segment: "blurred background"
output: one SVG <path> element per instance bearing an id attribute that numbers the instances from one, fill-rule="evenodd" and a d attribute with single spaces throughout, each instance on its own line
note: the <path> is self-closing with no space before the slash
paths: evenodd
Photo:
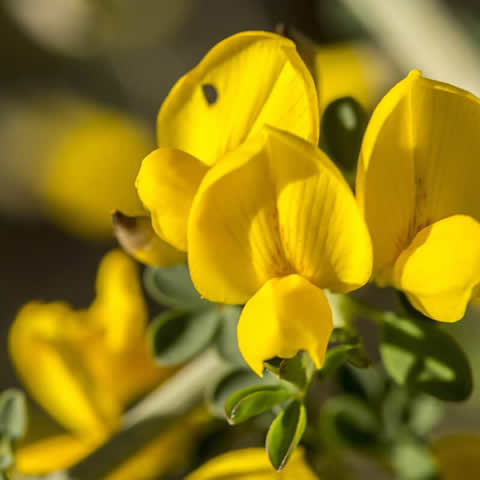
<path id="1" fill-rule="evenodd" d="M 31 299 L 66 300 L 78 308 L 87 306 L 93 297 L 95 272 L 102 254 L 116 244 L 110 229 L 110 214 L 115 207 L 130 211 L 140 208 L 132 183 L 143 156 L 155 147 L 155 119 L 159 106 L 176 80 L 194 66 L 215 43 L 236 32 L 254 29 L 275 30 L 280 23 L 292 26 L 325 48 L 351 41 L 360 59 L 368 89 L 367 109 L 373 107 L 382 94 L 411 69 L 420 68 L 426 76 L 448 81 L 480 95 L 480 7 L 476 1 L 392 0 L 174 0 L 2 0 L 0 7 L 0 253 L 2 269 L 0 280 L 0 388 L 18 385 L 7 355 L 7 331 L 20 306 Z M 480 381 L 479 314 L 471 310 L 465 322 L 449 327 L 470 354 L 476 377 Z M 453 407 L 440 429 L 466 427 L 480 431 L 479 390 L 468 403 Z"/>

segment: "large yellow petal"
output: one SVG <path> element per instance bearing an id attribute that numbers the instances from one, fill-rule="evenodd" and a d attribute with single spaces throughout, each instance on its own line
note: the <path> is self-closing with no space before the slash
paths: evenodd
<path id="1" fill-rule="evenodd" d="M 190 475 L 185 478 L 187 480 L 285 480 L 294 478 L 297 480 L 314 480 L 317 478 L 306 464 L 303 451 L 300 448 L 295 451 L 286 467 L 280 472 L 275 471 L 269 461 L 264 448 L 250 448 L 248 449 L 238 450 L 226 453 L 209 461 Z"/>
<path id="2" fill-rule="evenodd" d="M 318 140 L 319 118 L 315 87 L 310 74 L 296 51 L 294 43 L 279 35 L 263 32 L 244 32 L 227 38 L 214 47 L 194 69 L 179 80 L 170 93 L 159 111 L 157 126 L 158 143 L 160 147 L 174 147 L 189 153 L 208 165 L 213 165 L 222 154 L 235 148 L 248 137 L 257 133 L 264 123 L 295 134 L 316 144 Z"/>
<path id="3" fill-rule="evenodd" d="M 413 72 L 390 91 L 377 107 L 366 133 L 361 154 L 357 187 L 360 205 L 363 210 L 373 239 L 376 271 L 388 270 L 398 255 L 422 228 L 449 216 L 459 214 L 469 215 L 480 221 L 480 204 L 478 193 L 480 186 L 480 168 L 478 162 L 480 154 L 480 137 L 477 132 L 480 121 L 480 100 L 469 93 L 449 85 L 423 78 L 419 72 Z"/>
<path id="4" fill-rule="evenodd" d="M 88 313 L 89 323 L 102 329 L 106 346 L 113 352 L 125 351 L 138 342 L 143 338 L 147 317 L 147 310 L 140 284 L 138 268 L 135 262 L 126 254 L 120 250 L 116 249 L 111 251 L 103 257 L 99 267 L 96 284 L 97 296 Z"/>
<path id="5" fill-rule="evenodd" d="M 32 302 L 22 307 L 9 332 L 9 350 L 14 365 L 26 388 L 43 408 L 64 427 L 75 432 L 100 435 L 115 427 L 120 417 L 120 406 L 113 393 L 100 383 L 85 361 L 85 352 L 93 356 L 101 357 L 102 349 L 98 349 L 98 340 L 89 336 L 85 330 L 86 314 L 73 312 L 69 307 L 61 303 L 44 304 Z M 105 371 L 110 368 L 107 360 L 99 358 L 98 362 L 103 364 Z"/>
<path id="6" fill-rule="evenodd" d="M 371 248 L 369 236 L 350 189 L 337 169 L 324 153 L 312 145 L 292 135 L 266 127 L 260 134 L 223 158 L 205 177 L 195 198 L 190 217 L 189 230 L 189 263 L 193 281 L 200 293 L 210 300 L 227 303 L 243 303 L 269 279 L 298 272 L 320 287 L 341 291 L 348 291 L 358 287 L 368 280 L 371 269 Z"/>
<path id="7" fill-rule="evenodd" d="M 75 436 L 71 434 L 62 434 L 45 438 L 31 443 L 23 442 L 16 448 L 15 455 L 15 464 L 17 470 L 21 473 L 27 475 L 34 475 L 47 474 L 52 472 L 69 468 L 87 456 L 102 444 L 105 439 L 104 437 Z"/>
<path id="8" fill-rule="evenodd" d="M 323 291 L 299 275 L 294 274 L 281 278 L 276 278 L 269 281 L 248 301 L 243 310 L 238 325 L 238 340 L 239 348 L 244 358 L 251 368 L 259 375 L 263 375 L 263 362 L 274 357 L 291 358 L 300 350 L 307 351 L 318 369 L 322 366 L 330 335 L 333 327 L 331 310 L 327 299 Z"/>
<path id="9" fill-rule="evenodd" d="M 401 255 L 395 265 L 394 272 L 394 286 L 406 292 L 413 306 L 426 315 L 434 319 L 447 322 L 457 321 L 463 317 L 468 303 L 480 283 L 480 223 L 471 217 L 457 215 L 439 221 L 420 231 L 409 246 Z"/>
<path id="10" fill-rule="evenodd" d="M 372 115 L 364 137 L 358 165 L 356 188 L 358 203 L 366 221 L 371 235 L 374 254 L 374 271 L 377 275 L 377 279 L 382 283 L 382 276 L 389 277 L 389 272 L 398 256 L 408 244 L 411 234 L 415 208 L 415 177 L 412 139 L 411 135 L 409 91 L 418 74 L 414 73 L 398 84 L 382 99 Z"/>
<path id="11" fill-rule="evenodd" d="M 189 214 L 193 198 L 203 177 L 209 168 L 191 155 L 182 151 L 169 148 L 160 148 L 153 152 L 144 159 L 136 181 L 136 185 L 139 197 L 152 216 L 152 224 L 157 235 L 178 249 L 187 251 L 187 237 L 186 232 Z"/>

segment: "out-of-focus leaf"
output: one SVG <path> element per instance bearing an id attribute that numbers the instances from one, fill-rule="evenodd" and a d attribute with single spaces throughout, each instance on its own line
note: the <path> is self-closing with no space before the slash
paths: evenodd
<path id="1" fill-rule="evenodd" d="M 197 312 L 182 310 L 162 313 L 153 321 L 148 330 L 149 341 L 152 353 L 157 363 L 161 365 L 177 365 L 187 361 L 205 349 L 211 342 L 217 329 L 219 321 L 219 316 L 217 311 L 212 309 Z"/>
<path id="2" fill-rule="evenodd" d="M 337 396 L 328 400 L 323 407 L 320 419 L 320 427 L 327 442 L 334 446 L 348 445 L 361 448 L 374 444 L 380 431 L 380 421 L 374 410 L 365 402 L 358 398 L 347 395 L 342 396 Z"/>
<path id="3" fill-rule="evenodd" d="M 419 395 L 413 402 L 411 409 L 409 423 L 412 430 L 417 436 L 427 436 L 431 431 L 442 419 L 445 411 L 444 406 L 440 401 L 435 398 L 428 395 Z"/>
<path id="4" fill-rule="evenodd" d="M 193 285 L 188 269 L 187 265 L 180 265 L 168 268 L 150 267 L 146 267 L 144 275 L 144 281 L 145 287 L 150 296 L 160 304 L 176 308 L 189 309 L 205 309 L 213 306 L 212 303 L 200 297 Z"/>
<path id="5" fill-rule="evenodd" d="M 238 348 L 237 333 L 237 326 L 241 311 L 241 307 L 235 306 L 230 306 L 219 310 L 219 327 L 216 338 L 215 345 L 217 351 L 220 357 L 228 363 L 240 366 L 246 366 L 242 356 Z"/>
<path id="6" fill-rule="evenodd" d="M 266 375 L 262 378 L 253 373 L 251 370 L 244 368 L 234 368 L 223 374 L 213 382 L 207 392 L 207 401 L 210 411 L 214 414 L 219 417 L 225 418 L 225 405 L 228 398 L 238 391 L 249 387 L 270 385 L 277 382 L 270 376 Z"/>
<path id="7" fill-rule="evenodd" d="M 438 325 L 422 319 L 401 317 L 392 313 L 385 315 L 382 333 L 380 349 L 385 367 L 393 379 L 399 384 L 420 392 L 428 393 L 442 400 L 451 401 L 462 401 L 469 397 L 473 388 L 472 371 L 466 355 L 454 339 Z"/>
<path id="8" fill-rule="evenodd" d="M 252 417 L 267 411 L 271 410 L 274 406 L 284 402 L 291 398 L 292 394 L 288 389 L 281 385 L 261 385 L 247 388 L 236 392 L 228 398 L 225 404 L 225 411 L 227 419 L 230 424 L 238 424 Z"/>
<path id="9" fill-rule="evenodd" d="M 14 389 L 8 389 L 0 394 L 0 434 L 14 440 L 21 438 L 25 434 L 27 421 L 27 413 L 25 396 L 21 391 Z"/>
<path id="10" fill-rule="evenodd" d="M 300 441 L 305 430 L 307 420 L 305 407 L 301 401 L 295 400 L 282 411 L 275 419 L 272 423 L 268 432 L 266 440 L 266 447 L 268 456 L 273 466 L 277 470 L 281 470 L 287 464 L 288 460 Z"/>
<path id="11" fill-rule="evenodd" d="M 322 378 L 326 378 L 334 372 L 346 362 L 352 359 L 358 360 L 362 358 L 363 348 L 361 345 L 355 344 L 357 345 L 342 345 L 331 348 L 327 351 L 323 367 L 319 370 L 319 374 Z"/>
<path id="12" fill-rule="evenodd" d="M 12 466 L 14 462 L 13 452 L 12 450 L 11 441 L 7 436 L 0 438 L 0 471 L 6 470 Z"/>
<path id="13" fill-rule="evenodd" d="M 398 444 L 394 445 L 392 453 L 392 465 L 397 475 L 400 480 L 434 480 L 438 478 L 432 453 L 425 445 L 412 439 L 399 442 Z M 461 471 L 459 477 L 461 479 Z"/>
<path id="14" fill-rule="evenodd" d="M 351 97 L 344 97 L 336 100 L 329 104 L 324 113 L 322 121 L 322 128 L 323 142 L 328 152 L 339 166 L 348 172 L 352 172 L 355 170 L 363 134 L 367 125 L 368 117 L 366 113 L 358 101 Z"/>

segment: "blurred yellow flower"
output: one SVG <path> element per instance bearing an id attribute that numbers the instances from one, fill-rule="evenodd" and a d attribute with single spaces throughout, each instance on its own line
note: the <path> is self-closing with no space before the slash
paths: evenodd
<path id="1" fill-rule="evenodd" d="M 303 450 L 298 449 L 294 452 L 286 467 L 280 472 L 275 471 L 271 465 L 266 454 L 265 449 L 261 448 L 249 448 L 251 449 L 236 450 L 217 457 L 209 461 L 194 472 L 187 476 L 185 480 L 271 480 L 289 480 L 293 479 L 298 480 L 315 480 L 317 478 L 305 462 Z"/>
<path id="2" fill-rule="evenodd" d="M 46 206 L 47 213 L 56 221 L 69 231 L 86 236 L 103 238 L 112 236 L 111 215 L 116 208 L 130 215 L 141 215 L 144 211 L 134 188 L 134 181 L 144 156 L 151 150 L 153 143 L 143 126 L 131 118 L 117 111 L 85 104 L 78 104 L 58 133 L 47 153 L 45 164 L 37 178 L 36 188 Z"/>
<path id="3" fill-rule="evenodd" d="M 296 51 L 294 43 L 279 35 L 263 32 L 244 32 L 228 38 L 216 45 L 197 66 L 178 81 L 161 107 L 158 115 L 157 132 L 159 148 L 144 159 L 136 183 L 139 195 L 144 206 L 151 214 L 153 227 L 158 236 L 179 250 L 187 251 L 187 222 L 191 204 L 202 179 L 207 172 L 224 154 L 233 150 L 257 133 L 263 125 L 268 124 L 279 129 L 290 132 L 317 145 L 319 133 L 319 120 L 316 91 L 311 75 Z"/>
<path id="4" fill-rule="evenodd" d="M 432 449 L 437 465 L 441 480 L 475 480 L 480 478 L 480 434 L 476 433 L 459 433 L 447 435 L 435 440 L 432 444 Z"/>
<path id="5" fill-rule="evenodd" d="M 374 248 L 374 274 L 379 285 L 391 285 L 405 292 L 413 306 L 426 315 L 437 320 L 451 322 L 462 318 L 470 299 L 477 296 L 480 282 L 480 203 L 479 199 L 480 183 L 478 160 L 480 153 L 480 137 L 477 131 L 480 120 L 480 102 L 478 98 L 453 86 L 423 78 L 419 71 L 413 71 L 384 97 L 373 114 L 365 135 L 359 161 L 357 180 L 357 193 L 359 205 L 369 228 Z"/>
<path id="6" fill-rule="evenodd" d="M 321 45 L 314 42 L 297 30 L 292 28 L 288 28 L 288 36 L 293 39 L 301 56 L 312 73 L 318 93 L 318 106 L 321 117 L 326 107 L 332 102 L 342 97 L 350 96 L 354 98 L 368 111 L 372 108 L 375 91 L 370 72 L 373 63 L 370 58 L 371 54 L 366 46 L 359 42 L 347 42 Z"/>
<path id="7" fill-rule="evenodd" d="M 10 330 L 9 349 L 15 367 L 26 388 L 35 400 L 65 429 L 66 433 L 31 441 L 28 436 L 18 449 L 16 460 L 18 470 L 25 473 L 41 473 L 65 468 L 77 462 L 105 441 L 118 428 L 123 410 L 133 401 L 171 374 L 171 370 L 156 368 L 146 348 L 145 335 L 147 312 L 138 278 L 137 266 L 122 251 L 116 250 L 107 254 L 100 264 L 96 285 L 97 297 L 88 309 L 75 311 L 65 303 L 58 302 L 47 304 L 32 301 L 21 309 Z"/>
<path id="8" fill-rule="evenodd" d="M 371 272 L 371 246 L 368 232 L 349 187 L 337 168 L 323 152 L 310 143 L 286 132 L 266 127 L 258 135 L 227 155 L 207 173 L 193 202 L 188 228 L 189 244 L 189 264 L 193 282 L 201 295 L 212 301 L 231 304 L 246 304 L 238 323 L 238 339 L 240 350 L 252 369 L 261 376 L 264 361 L 276 356 L 286 358 L 293 357 L 299 349 L 308 351 L 317 367 L 322 365 L 332 326 L 330 307 L 322 288 L 344 293 L 353 290 L 368 282 Z"/>

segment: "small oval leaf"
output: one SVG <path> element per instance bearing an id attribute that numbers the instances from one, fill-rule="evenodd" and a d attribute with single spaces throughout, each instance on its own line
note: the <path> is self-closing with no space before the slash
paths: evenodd
<path id="1" fill-rule="evenodd" d="M 16 440 L 20 438 L 25 434 L 27 421 L 27 413 L 25 395 L 21 391 L 14 389 L 10 389 L 0 393 L 0 434 L 4 435 L 11 439 Z"/>
<path id="2" fill-rule="evenodd" d="M 420 392 L 424 392 L 446 401 L 463 401 L 469 397 L 473 388 L 472 371 L 468 360 L 464 352 L 454 339 L 444 330 L 432 321 L 420 318 L 412 318 L 402 317 L 390 313 L 385 315 L 380 349 L 385 367 L 392 378 L 399 384 Z"/>
<path id="3" fill-rule="evenodd" d="M 198 312 L 181 310 L 166 312 L 157 316 L 148 329 L 148 336 L 151 350 L 156 361 L 160 365 L 171 366 L 180 364 L 186 362 L 209 346 L 214 336 L 218 326 L 219 318 L 218 313 L 214 310 L 206 310 Z"/>
<path id="4" fill-rule="evenodd" d="M 228 398 L 225 404 L 225 412 L 228 422 L 233 425 L 240 423 L 252 417 L 267 411 L 271 410 L 274 406 L 284 402 L 291 398 L 292 392 L 280 385 L 260 385 L 246 388 L 236 392 Z"/>
<path id="5" fill-rule="evenodd" d="M 295 400 L 282 411 L 275 419 L 272 423 L 269 429 L 266 440 L 266 447 L 268 456 L 273 467 L 278 471 L 284 468 L 301 439 L 306 427 L 306 411 L 305 407 L 301 401 Z"/>
<path id="6" fill-rule="evenodd" d="M 144 284 L 147 291 L 153 299 L 163 305 L 176 308 L 189 309 L 203 309 L 212 307 L 212 303 L 202 298 L 193 285 L 187 265 L 178 265 L 170 268 L 146 267 L 144 275 Z"/>

